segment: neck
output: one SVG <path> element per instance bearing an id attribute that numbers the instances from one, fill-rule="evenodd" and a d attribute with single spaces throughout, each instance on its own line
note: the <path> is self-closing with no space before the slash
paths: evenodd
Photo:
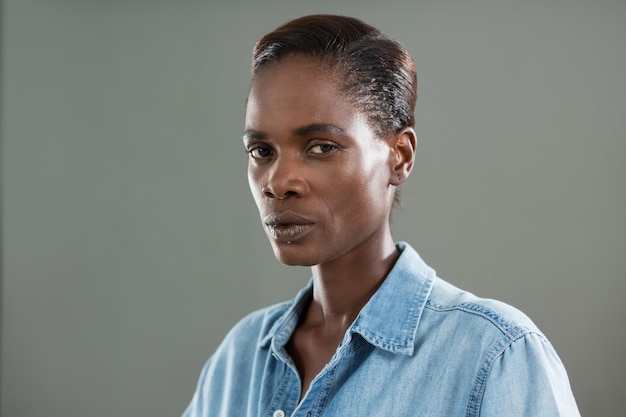
<path id="1" fill-rule="evenodd" d="M 382 236 L 355 248 L 347 254 L 325 264 L 313 266 L 312 270 L 314 281 L 313 299 L 309 309 L 308 316 L 320 325 L 347 329 L 367 302 L 380 286 L 391 269 L 399 255 L 389 231 L 385 232 Z"/>

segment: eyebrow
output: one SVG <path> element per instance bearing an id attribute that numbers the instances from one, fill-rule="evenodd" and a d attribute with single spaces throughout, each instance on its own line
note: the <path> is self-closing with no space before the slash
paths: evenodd
<path id="1" fill-rule="evenodd" d="M 266 134 L 262 132 L 251 129 L 246 129 L 243 133 L 243 139 L 246 140 L 251 140 L 253 139 L 262 140 L 267 138 Z"/>
<path id="2" fill-rule="evenodd" d="M 339 126 L 334 124 L 324 123 L 316 123 L 308 125 L 293 130 L 293 136 L 304 136 L 312 134 L 322 133 L 341 134 L 345 134 L 346 130 Z"/>
<path id="3" fill-rule="evenodd" d="M 325 133 L 336 134 L 345 134 L 347 130 L 337 125 L 329 123 L 314 123 L 297 128 L 292 131 L 293 136 L 305 136 L 313 134 Z M 246 129 L 243 134 L 243 139 L 249 140 L 254 139 L 260 140 L 267 139 L 267 135 L 263 132 L 252 129 Z"/>

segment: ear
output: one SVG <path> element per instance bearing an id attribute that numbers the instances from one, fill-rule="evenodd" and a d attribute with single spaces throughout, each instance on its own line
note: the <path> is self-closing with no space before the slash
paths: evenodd
<path id="1" fill-rule="evenodd" d="M 390 183 L 391 185 L 398 186 L 408 177 L 413 167 L 416 151 L 416 147 L 417 143 L 415 131 L 411 127 L 406 127 L 397 132 L 391 137 L 388 139 L 391 147 L 392 169 Z"/>

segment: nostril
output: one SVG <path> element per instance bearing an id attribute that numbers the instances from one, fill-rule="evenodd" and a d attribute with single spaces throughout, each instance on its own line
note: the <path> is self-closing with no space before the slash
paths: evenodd
<path id="1" fill-rule="evenodd" d="M 273 192 L 268 190 L 264 190 L 266 191 L 263 191 L 263 195 L 267 198 L 272 199 L 276 199 L 281 200 L 292 197 L 294 198 L 298 197 L 298 193 L 296 191 L 288 190 L 285 192 L 280 194 L 276 194 Z"/>

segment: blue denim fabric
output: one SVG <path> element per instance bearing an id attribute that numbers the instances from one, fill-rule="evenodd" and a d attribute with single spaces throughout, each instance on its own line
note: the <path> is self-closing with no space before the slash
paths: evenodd
<path id="1" fill-rule="evenodd" d="M 397 416 L 462 417 L 579 416 L 565 369 L 550 343 L 528 317 L 512 307 L 500 302 L 478 298 L 439 279 L 407 243 L 398 243 L 401 255 L 387 278 L 347 331 L 333 358 L 314 380 L 304 398 L 299 402 L 301 385 L 297 370 L 284 348 L 312 296 L 312 281 L 291 301 L 260 310 L 246 317 L 233 328 L 202 371 L 196 391 L 183 417 L 302 416 Z"/>

